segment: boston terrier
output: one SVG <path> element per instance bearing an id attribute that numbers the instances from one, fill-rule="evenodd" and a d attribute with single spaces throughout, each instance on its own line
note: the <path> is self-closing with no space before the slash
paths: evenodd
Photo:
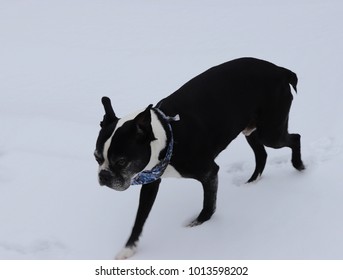
<path id="1" fill-rule="evenodd" d="M 172 94 L 158 102 L 156 106 L 150 105 L 144 110 L 121 119 L 116 116 L 108 97 L 102 97 L 105 114 L 100 124 L 101 128 L 96 144 L 95 157 L 99 165 L 98 177 L 99 183 L 117 191 L 123 191 L 135 184 L 142 184 L 137 214 L 131 234 L 123 250 L 117 255 L 117 259 L 126 259 L 134 254 L 145 222 L 154 203 L 162 177 L 172 176 L 197 179 L 203 186 L 203 208 L 195 220 L 190 223 L 191 227 L 199 225 L 210 219 L 216 209 L 216 202 L 219 166 L 215 162 L 216 157 L 242 132 L 255 155 L 255 169 L 248 182 L 252 182 L 260 177 L 265 167 L 267 156 L 265 147 L 277 148 L 288 147 L 292 150 L 292 164 L 299 172 L 305 168 L 301 159 L 300 142 L 300 134 L 288 134 L 289 112 L 293 97 L 290 84 L 296 92 L 297 76 L 292 71 L 265 61 L 253 58 L 239 58 L 214 67 L 192 79 Z"/>

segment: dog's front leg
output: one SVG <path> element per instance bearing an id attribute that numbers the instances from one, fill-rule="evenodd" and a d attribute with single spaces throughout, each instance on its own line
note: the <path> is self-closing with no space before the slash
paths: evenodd
<path id="1" fill-rule="evenodd" d="M 160 179 L 148 184 L 142 185 L 141 189 L 138 209 L 134 225 L 130 236 L 125 246 L 122 250 L 116 257 L 116 259 L 125 259 L 129 258 L 135 254 L 137 246 L 138 241 L 143 229 L 144 224 L 151 210 L 155 200 L 159 187 L 161 179 Z"/>
<path id="2" fill-rule="evenodd" d="M 214 213 L 216 209 L 216 204 L 218 184 L 218 172 L 219 168 L 214 162 L 213 167 L 210 171 L 206 176 L 200 180 L 202 184 L 204 193 L 203 206 L 203 208 L 197 218 L 188 225 L 189 227 L 193 227 L 201 224 L 206 221 L 210 219 Z"/>

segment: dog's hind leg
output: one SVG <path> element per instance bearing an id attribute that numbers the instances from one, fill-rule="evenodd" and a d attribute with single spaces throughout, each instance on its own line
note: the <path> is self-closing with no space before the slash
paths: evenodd
<path id="1" fill-rule="evenodd" d="M 212 168 L 210 170 L 206 175 L 198 180 L 202 183 L 204 195 L 203 202 L 203 208 L 202 210 L 196 219 L 189 224 L 190 227 L 196 226 L 201 224 L 206 221 L 209 220 L 214 213 L 216 209 L 216 204 L 218 184 L 218 176 L 219 166 L 215 163 L 213 162 Z"/>
<path id="2" fill-rule="evenodd" d="M 257 139 L 257 134 L 254 130 L 254 132 L 248 136 L 246 136 L 247 141 L 252 149 L 253 149 L 255 157 L 255 165 L 256 163 L 255 169 L 252 175 L 248 181 L 246 182 L 249 183 L 255 181 L 262 173 L 265 167 L 267 156 L 267 154 L 263 144 L 259 142 L 258 137 Z"/>
<path id="3" fill-rule="evenodd" d="M 287 130 L 287 124 L 282 127 L 275 129 L 276 130 L 271 129 L 266 133 L 260 133 L 259 136 L 260 141 L 266 146 L 277 149 L 285 147 L 291 148 L 292 152 L 292 157 L 291 161 L 294 168 L 300 171 L 304 170 L 305 168 L 301 158 L 301 147 L 300 140 L 301 136 L 298 134 L 289 134 Z"/>
<path id="4" fill-rule="evenodd" d="M 151 210 L 155 200 L 160 185 L 161 179 L 160 179 L 148 184 L 142 185 L 141 189 L 138 209 L 134 225 L 130 236 L 125 246 L 122 250 L 116 257 L 116 259 L 126 259 L 130 257 L 135 254 L 137 248 L 137 244 L 140 236 L 142 232 L 145 222 Z"/>
<path id="5" fill-rule="evenodd" d="M 298 134 L 288 134 L 287 136 L 286 145 L 292 149 L 292 157 L 291 161 L 293 166 L 298 170 L 301 171 L 305 169 L 305 167 L 301 159 L 301 147 L 300 140 L 301 136 Z"/>
<path id="6" fill-rule="evenodd" d="M 285 147 L 288 147 L 292 149 L 292 165 L 299 171 L 306 169 L 301 159 L 300 140 L 300 134 L 289 134 L 288 129 L 289 113 L 293 97 L 288 84 L 283 89 L 282 87 L 278 93 L 276 90 L 276 94 L 279 93 L 279 99 L 273 106 L 273 102 L 266 107 L 264 111 L 262 111 L 258 117 L 256 134 L 260 143 L 261 143 L 265 146 L 277 149 Z"/>

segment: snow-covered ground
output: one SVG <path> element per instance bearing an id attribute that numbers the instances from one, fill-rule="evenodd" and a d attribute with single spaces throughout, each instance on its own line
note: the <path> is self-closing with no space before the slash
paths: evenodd
<path id="1" fill-rule="evenodd" d="M 199 213 L 202 202 L 202 187 L 194 180 L 168 179 L 163 181 L 154 207 L 145 227 L 135 259 L 343 259 L 343 179 L 342 64 L 343 34 L 342 1 L 297 1 L 207 1 L 199 0 L 155 1 L 27 0 L 0 0 L 0 259 L 112 259 L 125 243 L 131 230 L 137 206 L 139 187 L 135 186 L 121 193 L 97 185 L 97 165 L 92 156 L 103 110 L 99 99 L 105 94 L 111 97 L 117 115 L 122 116 L 156 101 L 171 93 L 192 77 L 212 66 L 242 56 L 252 56 L 268 60 L 298 73 L 299 82 L 290 117 L 290 131 L 301 133 L 303 157 L 307 170 L 300 174 L 291 167 L 289 149 L 268 150 L 269 157 L 263 177 L 256 183 L 245 185 L 254 168 L 253 154 L 243 136 L 238 137 L 220 156 L 219 194 L 217 212 L 209 222 L 193 229 L 184 226 Z"/>

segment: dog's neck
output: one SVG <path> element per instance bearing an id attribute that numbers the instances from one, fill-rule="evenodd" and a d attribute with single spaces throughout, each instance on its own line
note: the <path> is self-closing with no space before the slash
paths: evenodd
<path id="1" fill-rule="evenodd" d="M 150 160 L 147 166 L 132 179 L 131 185 L 138 185 L 151 183 L 161 178 L 164 174 L 167 169 L 168 169 L 173 152 L 174 142 L 172 128 L 170 124 L 171 121 L 179 120 L 179 116 L 173 117 L 167 117 L 161 110 L 157 108 L 153 108 L 150 112 L 151 116 L 151 124 L 154 135 L 155 140 L 151 142 L 151 153 Z"/>
<path id="2" fill-rule="evenodd" d="M 162 151 L 167 148 L 167 133 L 157 114 L 155 110 L 150 110 L 151 114 L 151 125 L 154 135 L 156 139 L 150 143 L 151 150 L 151 154 L 149 162 L 145 168 L 143 169 L 145 170 L 149 170 L 156 166 L 160 161 L 159 157 L 161 152 Z"/>

